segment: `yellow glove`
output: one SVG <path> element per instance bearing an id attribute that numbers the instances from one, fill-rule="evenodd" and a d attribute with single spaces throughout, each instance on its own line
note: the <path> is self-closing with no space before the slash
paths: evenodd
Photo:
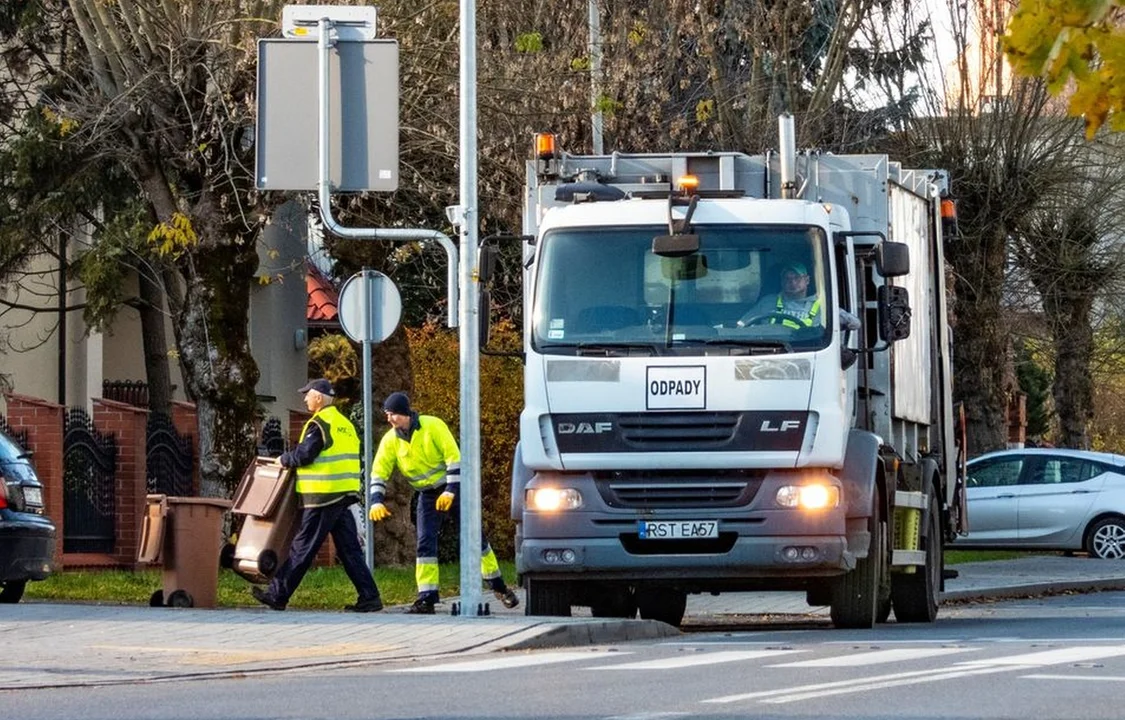
<path id="1" fill-rule="evenodd" d="M 445 491 L 436 499 L 436 508 L 438 511 L 445 512 L 451 508 L 455 498 L 454 492 Z"/>
<path id="2" fill-rule="evenodd" d="M 378 522 L 391 515 L 389 509 L 382 503 L 375 503 L 370 507 L 369 514 L 370 519 L 374 522 Z"/>

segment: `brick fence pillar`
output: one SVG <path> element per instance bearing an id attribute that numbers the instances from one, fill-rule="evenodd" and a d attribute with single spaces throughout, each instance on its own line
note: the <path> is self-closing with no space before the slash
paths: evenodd
<path id="1" fill-rule="evenodd" d="M 103 399 L 93 399 L 93 422 L 98 431 L 115 435 L 117 450 L 115 473 L 115 519 L 116 535 L 113 554 L 114 560 L 125 566 L 135 566 L 139 543 L 142 518 L 146 504 L 147 486 L 147 429 L 148 411 L 125 403 Z"/>
<path id="2" fill-rule="evenodd" d="M 55 524 L 57 531 L 55 562 L 58 569 L 62 569 L 62 555 L 64 531 L 64 463 L 63 440 L 65 408 L 61 405 L 37 398 L 16 394 L 6 394 L 8 421 L 12 428 L 27 431 L 29 450 L 33 453 L 32 462 L 43 485 L 45 513 Z"/>

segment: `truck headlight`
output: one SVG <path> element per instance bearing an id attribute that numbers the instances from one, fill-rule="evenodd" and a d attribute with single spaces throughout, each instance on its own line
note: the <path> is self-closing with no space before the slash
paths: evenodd
<path id="1" fill-rule="evenodd" d="M 526 507 L 537 511 L 550 512 L 579 509 L 582 505 L 582 497 L 578 490 L 571 488 L 560 488 L 545 487 L 541 488 L 528 488 L 525 495 Z"/>
<path id="2" fill-rule="evenodd" d="M 790 508 L 800 508 L 808 510 L 816 510 L 835 507 L 839 506 L 840 496 L 840 491 L 838 486 L 816 483 L 798 485 L 787 485 L 779 488 L 776 495 L 776 501 L 779 506 Z"/>

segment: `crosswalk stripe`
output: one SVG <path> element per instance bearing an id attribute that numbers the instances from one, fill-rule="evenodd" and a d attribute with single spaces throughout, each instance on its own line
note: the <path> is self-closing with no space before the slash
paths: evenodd
<path id="1" fill-rule="evenodd" d="M 865 652 L 852 655 L 837 656 L 770 665 L 767 667 L 786 668 L 849 667 L 871 665 L 896 662 L 904 662 L 912 660 L 973 651 L 978 648 L 957 647 L 959 648 L 902 648 Z"/>
<path id="2" fill-rule="evenodd" d="M 552 652 L 529 654 L 520 653 L 501 657 L 480 659 L 482 660 L 456 662 L 420 667 L 395 668 L 387 671 L 394 673 L 439 673 L 460 672 L 464 673 L 488 671 L 575 661 L 586 659 L 595 659 L 607 656 L 619 656 L 632 654 L 629 652 L 591 651 L 577 651 L 573 652 Z"/>
<path id="3" fill-rule="evenodd" d="M 958 666 L 1039 666 L 1081 662 L 1125 655 L 1125 645 L 1104 647 L 1081 646 L 1055 649 L 995 658 L 980 659 L 958 662 Z"/>
<path id="4" fill-rule="evenodd" d="M 799 650 L 762 650 L 758 651 L 726 651 L 680 656 L 662 659 L 584 668 L 590 670 L 665 670 L 756 659 L 800 652 Z"/>

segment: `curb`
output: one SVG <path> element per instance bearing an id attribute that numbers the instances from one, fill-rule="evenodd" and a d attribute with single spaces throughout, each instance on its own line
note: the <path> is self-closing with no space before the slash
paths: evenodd
<path id="1" fill-rule="evenodd" d="M 504 644 L 503 651 L 521 650 L 531 650 L 564 647 L 575 647 L 641 640 L 659 639 L 679 636 L 683 634 L 678 628 L 656 620 L 597 620 L 588 622 L 553 625 L 543 632 L 542 627 L 529 629 L 533 636 L 522 639 L 508 639 Z"/>
<path id="2" fill-rule="evenodd" d="M 1031 596 L 1057 594 L 1067 592 L 1092 592 L 1125 589 L 1125 578 L 1106 579 L 1081 581 L 1058 581 L 983 588 L 975 590 L 962 590 L 943 592 L 941 596 L 941 602 L 960 602 L 964 601 L 1027 597 Z"/>

